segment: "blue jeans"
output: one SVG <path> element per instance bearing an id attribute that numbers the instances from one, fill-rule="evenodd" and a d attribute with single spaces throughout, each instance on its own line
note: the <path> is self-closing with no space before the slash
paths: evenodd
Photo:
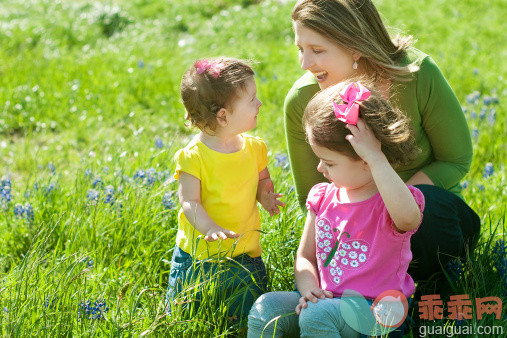
<path id="1" fill-rule="evenodd" d="M 239 320 L 245 319 L 255 299 L 267 290 L 267 276 L 265 266 L 261 257 L 252 258 L 244 253 L 231 259 L 211 260 L 194 260 L 190 255 L 176 246 L 173 253 L 166 299 L 166 310 L 170 312 L 176 298 L 189 297 L 182 302 L 189 305 L 188 298 L 190 298 L 194 311 L 198 308 L 206 296 L 206 302 L 218 308 L 220 301 L 228 305 L 228 317 L 237 316 Z"/>
<path id="2" fill-rule="evenodd" d="M 273 292 L 267 293 L 259 297 L 252 308 L 248 317 L 248 338 L 267 337 L 355 337 L 367 337 L 355 331 L 348 325 L 341 315 L 340 307 L 344 301 L 340 298 L 329 298 L 322 300 L 318 300 L 317 303 L 308 302 L 308 307 L 302 310 L 299 316 L 296 315 L 295 310 L 301 296 L 299 292 Z M 403 332 L 405 328 L 405 323 L 394 331 L 389 333 L 389 337 L 403 337 Z M 354 321 L 359 322 L 363 320 L 360 316 L 359 310 Z M 354 308 L 354 303 L 347 302 L 348 306 Z M 369 306 L 372 304 L 372 300 L 367 300 Z"/>

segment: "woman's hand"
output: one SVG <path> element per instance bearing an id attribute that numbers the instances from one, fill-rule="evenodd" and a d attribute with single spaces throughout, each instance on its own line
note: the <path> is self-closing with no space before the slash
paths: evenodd
<path id="1" fill-rule="evenodd" d="M 372 131 L 362 119 L 358 119 L 357 124 L 355 125 L 347 124 L 346 128 L 350 130 L 352 134 L 345 137 L 351 144 L 358 156 L 367 163 L 370 164 L 380 158 L 386 158 L 381 149 L 381 144 Z"/>
<path id="2" fill-rule="evenodd" d="M 298 316 L 301 312 L 301 310 L 307 307 L 307 302 L 310 301 L 314 303 L 317 303 L 318 299 L 333 298 L 333 295 L 331 291 L 325 290 L 318 287 L 316 287 L 309 291 L 303 296 L 299 299 L 299 303 L 296 307 L 295 310 Z"/>

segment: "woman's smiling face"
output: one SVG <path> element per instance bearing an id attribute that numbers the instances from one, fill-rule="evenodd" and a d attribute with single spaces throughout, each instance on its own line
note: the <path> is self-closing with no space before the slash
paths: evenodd
<path id="1" fill-rule="evenodd" d="M 353 65 L 354 61 L 359 59 L 360 54 L 345 49 L 339 46 L 322 35 L 310 29 L 295 21 L 293 23 L 295 34 L 295 43 L 299 50 L 299 59 L 302 69 L 310 71 L 316 78 L 321 89 L 329 87 L 355 75 L 357 71 L 353 69 Z"/>

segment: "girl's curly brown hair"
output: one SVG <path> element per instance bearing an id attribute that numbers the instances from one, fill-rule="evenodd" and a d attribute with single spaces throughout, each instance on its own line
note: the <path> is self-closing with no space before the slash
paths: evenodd
<path id="1" fill-rule="evenodd" d="M 381 149 L 390 163 L 395 166 L 408 164 L 415 159 L 420 150 L 416 145 L 412 130 L 405 114 L 390 105 L 374 88 L 371 82 L 363 78 L 359 81 L 372 92 L 370 97 L 359 103 L 359 116 L 367 124 L 381 144 Z M 339 94 L 347 86 L 353 81 L 345 81 L 325 89 L 315 94 L 306 107 L 303 118 L 303 124 L 308 140 L 318 145 L 341 153 L 357 160 L 361 160 L 345 136 L 351 134 L 345 123 L 337 119 L 333 109 L 333 101 L 340 104 L 344 103 Z"/>
<path id="2" fill-rule="evenodd" d="M 246 81 L 254 76 L 254 72 L 247 61 L 226 57 L 205 59 L 211 63 L 218 63 L 223 67 L 216 78 L 209 69 L 200 74 L 198 73 L 195 64 L 184 73 L 181 83 L 181 98 L 186 110 L 186 114 L 185 118 L 189 121 L 191 126 L 197 126 L 201 131 L 211 132 L 215 131 L 217 124 L 217 112 L 222 108 L 230 108 L 231 101 L 238 95 L 238 91 L 246 89 Z"/>

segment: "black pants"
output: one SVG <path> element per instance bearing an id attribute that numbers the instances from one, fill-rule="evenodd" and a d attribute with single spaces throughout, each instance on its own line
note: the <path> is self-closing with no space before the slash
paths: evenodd
<path id="1" fill-rule="evenodd" d="M 442 271 L 450 260 L 457 257 L 463 257 L 469 252 L 471 253 L 478 239 L 480 230 L 480 218 L 462 199 L 444 189 L 430 185 L 416 185 L 422 192 L 425 198 L 425 206 L 422 222 L 418 230 L 411 238 L 411 247 L 413 259 L 408 272 L 416 282 L 426 280 L 434 274 Z"/>

